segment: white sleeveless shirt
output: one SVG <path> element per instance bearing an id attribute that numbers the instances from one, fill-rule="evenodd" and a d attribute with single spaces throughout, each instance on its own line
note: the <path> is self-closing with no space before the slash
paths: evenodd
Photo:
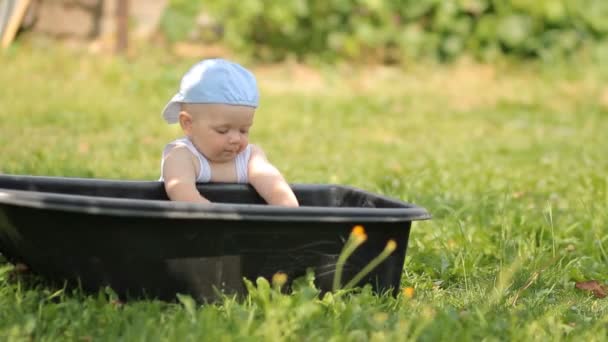
<path id="1" fill-rule="evenodd" d="M 173 141 L 166 145 L 163 151 L 161 163 L 161 174 L 160 181 L 164 181 L 163 174 L 164 160 L 169 152 L 176 146 L 184 146 L 199 160 L 199 171 L 196 182 L 207 183 L 211 181 L 211 168 L 209 162 L 205 156 L 197 150 L 190 140 L 186 137 L 184 137 Z M 237 181 L 239 183 L 248 183 L 248 164 L 251 153 L 251 145 L 248 145 L 244 150 L 237 154 L 235 162 Z"/>

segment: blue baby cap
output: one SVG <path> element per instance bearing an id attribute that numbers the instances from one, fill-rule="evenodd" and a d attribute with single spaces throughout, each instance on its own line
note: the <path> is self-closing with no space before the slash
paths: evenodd
<path id="1" fill-rule="evenodd" d="M 218 104 L 239 105 L 257 108 L 259 101 L 259 94 L 255 77 L 251 72 L 240 65 L 223 59 L 208 59 L 199 62 L 189 69 L 183 77 L 180 84 L 180 90 L 169 102 L 163 110 L 162 115 L 169 124 L 177 123 L 180 110 L 180 103 L 201 103 Z"/>

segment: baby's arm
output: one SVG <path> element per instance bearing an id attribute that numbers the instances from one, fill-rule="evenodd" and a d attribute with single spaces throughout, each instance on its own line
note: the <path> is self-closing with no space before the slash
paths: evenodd
<path id="1" fill-rule="evenodd" d="M 210 201 L 200 195 L 196 187 L 196 170 L 193 161 L 192 155 L 185 147 L 177 146 L 170 151 L 164 160 L 163 169 L 164 186 L 168 197 L 173 201 L 178 201 L 204 203 L 210 203 Z"/>
<path id="2" fill-rule="evenodd" d="M 254 145 L 251 145 L 251 154 L 248 166 L 248 173 L 249 181 L 260 195 L 268 204 L 285 206 L 290 207 L 298 207 L 299 205 L 295 195 L 281 174 L 267 159 L 262 149 Z"/>

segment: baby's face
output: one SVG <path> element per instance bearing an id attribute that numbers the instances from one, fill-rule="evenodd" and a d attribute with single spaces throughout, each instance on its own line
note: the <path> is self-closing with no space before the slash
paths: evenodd
<path id="1" fill-rule="evenodd" d="M 239 106 L 219 104 L 183 104 L 181 109 L 191 115 L 192 119 L 192 123 L 190 129 L 186 129 L 186 133 L 197 148 L 208 160 L 219 163 L 231 161 L 248 145 L 248 138 L 249 130 L 253 123 L 255 108 L 244 106 Z"/>

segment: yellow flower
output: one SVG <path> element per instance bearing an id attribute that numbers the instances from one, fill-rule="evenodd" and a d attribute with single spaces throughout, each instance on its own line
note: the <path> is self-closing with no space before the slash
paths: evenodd
<path id="1" fill-rule="evenodd" d="M 414 297 L 415 293 L 415 291 L 413 287 L 404 287 L 402 291 L 404 297 L 408 298 L 410 299 Z"/>
<path id="2" fill-rule="evenodd" d="M 353 240 L 359 244 L 364 242 L 365 240 L 366 242 L 367 236 L 365 230 L 362 225 L 357 225 L 355 226 L 354 226 L 351 233 L 351 238 L 352 236 Z"/>
<path id="3" fill-rule="evenodd" d="M 274 286 L 281 287 L 286 283 L 288 278 L 287 274 L 286 274 L 282 272 L 278 272 L 274 274 L 272 278 L 272 283 Z"/>
<path id="4" fill-rule="evenodd" d="M 387 243 L 385 249 L 389 253 L 394 251 L 396 249 L 397 245 L 397 244 L 394 239 L 390 239 Z"/>

